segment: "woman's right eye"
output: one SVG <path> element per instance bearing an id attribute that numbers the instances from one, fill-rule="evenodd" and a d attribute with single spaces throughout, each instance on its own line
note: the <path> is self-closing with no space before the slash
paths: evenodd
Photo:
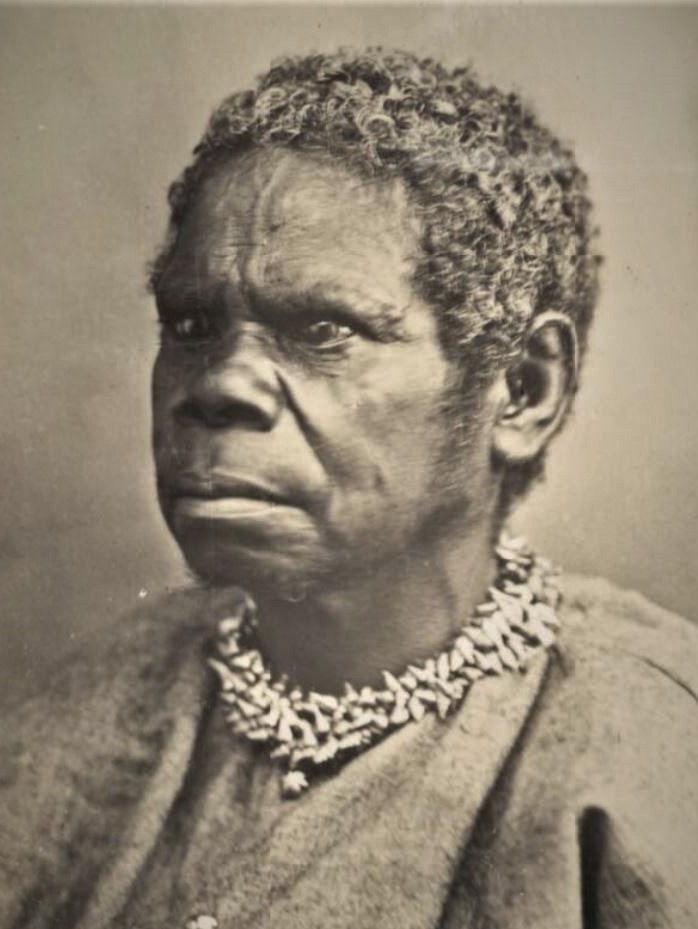
<path id="1" fill-rule="evenodd" d="M 212 336 L 212 327 L 208 318 L 202 314 L 198 314 L 167 321 L 163 321 L 163 325 L 167 332 L 178 341 L 183 342 L 194 342 L 206 340 Z"/>

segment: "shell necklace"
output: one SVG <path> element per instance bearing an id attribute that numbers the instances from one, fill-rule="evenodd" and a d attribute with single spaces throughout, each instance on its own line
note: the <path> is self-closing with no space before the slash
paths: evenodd
<path id="1" fill-rule="evenodd" d="M 225 718 L 235 734 L 270 747 L 270 757 L 283 762 L 282 793 L 285 798 L 296 798 L 307 788 L 313 772 L 325 771 L 383 739 L 386 735 L 412 721 L 418 722 L 427 712 L 435 712 L 444 720 L 462 701 L 468 689 L 483 676 L 525 670 L 527 659 L 535 652 L 552 644 L 559 624 L 555 611 L 560 599 L 557 572 L 548 560 L 535 556 L 523 540 L 501 537 L 495 549 L 498 561 L 498 575 L 494 585 L 448 647 L 435 657 L 409 665 L 400 676 L 383 671 L 384 689 L 354 688 L 349 682 L 340 696 L 290 689 L 285 678 L 274 681 L 259 650 L 249 641 L 256 623 L 256 606 L 247 595 L 236 614 L 219 621 L 215 656 L 208 661 L 219 677 Z"/>

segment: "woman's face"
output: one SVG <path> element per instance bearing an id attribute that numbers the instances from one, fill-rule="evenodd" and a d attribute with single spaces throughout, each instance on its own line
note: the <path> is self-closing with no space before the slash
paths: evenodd
<path id="1" fill-rule="evenodd" d="M 486 422 L 455 461 L 452 422 L 445 409 L 454 375 L 440 348 L 433 311 L 414 293 L 411 278 L 417 235 L 402 186 L 368 183 L 329 161 L 306 155 L 279 151 L 239 156 L 216 169 L 204 183 L 188 213 L 156 291 L 163 340 L 153 374 L 154 449 L 160 500 L 164 516 L 191 567 L 211 583 L 319 584 L 344 572 L 365 571 L 378 561 L 418 544 L 423 533 L 440 519 L 467 518 L 468 501 L 489 488 L 489 442 Z"/>

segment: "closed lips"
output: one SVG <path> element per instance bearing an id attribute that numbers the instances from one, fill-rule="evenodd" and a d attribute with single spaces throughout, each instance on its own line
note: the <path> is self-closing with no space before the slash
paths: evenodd
<path id="1" fill-rule="evenodd" d="M 200 479 L 183 478 L 177 481 L 173 489 L 173 497 L 195 497 L 203 499 L 245 498 L 275 503 L 283 503 L 287 502 L 277 491 L 264 485 L 245 480 L 233 479 L 217 479 L 208 481 Z"/>

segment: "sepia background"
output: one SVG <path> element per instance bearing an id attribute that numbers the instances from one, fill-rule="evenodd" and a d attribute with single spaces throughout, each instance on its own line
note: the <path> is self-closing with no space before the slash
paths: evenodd
<path id="1" fill-rule="evenodd" d="M 696 363 L 698 350 L 698 8 L 401 6 L 240 7 L 0 8 L 0 364 L 3 372 L 0 400 L 0 678 L 6 686 L 43 674 L 58 656 L 98 631 L 101 622 L 187 577 L 156 510 L 149 458 L 149 369 L 156 345 L 155 315 L 144 285 L 144 267 L 165 228 L 165 188 L 186 161 L 210 111 L 222 96 L 245 85 L 279 53 L 371 44 L 405 46 L 455 64 L 472 61 L 485 80 L 523 91 L 552 129 L 573 142 L 591 177 L 604 250 L 603 293 L 576 416 L 552 455 L 548 479 L 516 518 L 536 546 L 570 569 L 608 576 L 686 615 L 695 616 L 698 504 Z"/>

